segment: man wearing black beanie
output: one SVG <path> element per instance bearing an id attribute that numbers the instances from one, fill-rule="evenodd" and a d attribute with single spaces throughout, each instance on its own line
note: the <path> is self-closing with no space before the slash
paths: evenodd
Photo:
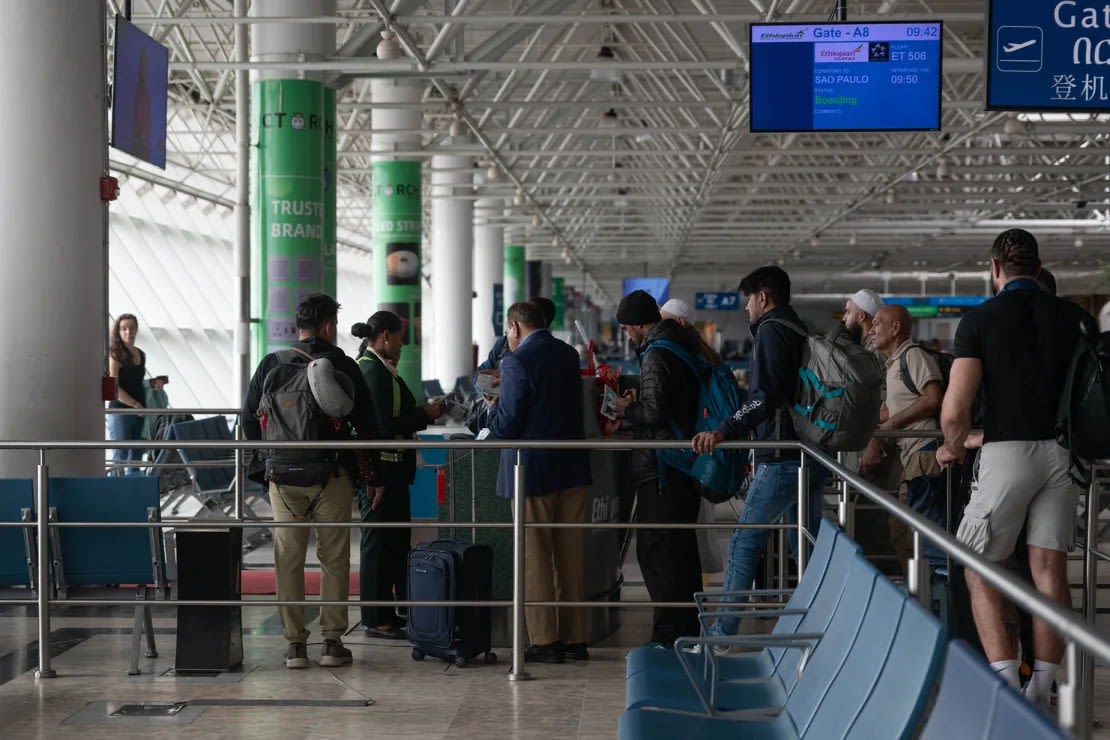
<path id="1" fill-rule="evenodd" d="M 662 320 L 655 298 L 638 289 L 623 298 L 616 314 L 617 320 L 640 356 L 640 388 L 638 396 L 620 398 L 617 404 L 618 414 L 627 420 L 637 439 L 673 440 L 676 425 L 688 439 L 693 433 L 699 382 L 684 361 L 672 352 L 662 348 L 645 351 L 654 340 L 665 339 L 676 343 L 693 357 L 702 351 L 694 334 L 671 319 Z M 670 647 L 679 636 L 696 636 L 700 632 L 692 595 L 702 589 L 700 561 L 694 529 L 642 529 L 637 531 L 637 556 L 648 592 L 653 601 L 690 602 L 691 608 L 654 608 L 650 646 Z M 661 482 L 655 451 L 636 450 L 630 455 L 628 472 L 636 494 L 637 518 L 641 523 L 696 523 L 699 512 L 700 496 L 692 479 L 670 467 Z"/>

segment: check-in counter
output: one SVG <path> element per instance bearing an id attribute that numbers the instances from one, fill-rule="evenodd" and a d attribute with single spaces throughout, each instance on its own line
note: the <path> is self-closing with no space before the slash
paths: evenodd
<path id="1" fill-rule="evenodd" d="M 448 451 L 445 467 L 448 473 L 444 500 L 438 508 L 439 521 L 472 522 L 511 522 L 511 502 L 496 496 L 500 448 Z M 619 558 L 621 530 L 613 529 L 586 529 L 584 577 L 585 595 L 587 600 L 619 601 L 622 582 Z M 590 450 L 589 455 L 593 484 L 589 487 L 588 523 L 618 522 L 625 451 Z M 439 536 L 469 542 L 474 541 L 490 545 L 494 550 L 493 599 L 512 599 L 512 530 L 484 528 L 442 529 Z M 590 630 L 591 642 L 595 642 L 614 632 L 620 626 L 618 606 L 591 608 Z M 597 439 L 596 408 L 589 399 L 597 399 L 596 378 L 585 378 L 587 434 Z M 504 644 L 508 637 L 509 611 L 494 609 L 494 643 Z"/>
<path id="2" fill-rule="evenodd" d="M 491 522 L 511 522 L 511 502 L 496 495 L 496 484 L 500 454 L 498 449 L 450 450 L 449 468 L 452 472 L 448 479 L 445 500 L 439 507 L 439 521 L 486 523 Z M 588 529 L 585 542 L 584 589 L 587 600 L 619 600 L 621 584 L 620 531 L 613 529 Z M 625 452 L 606 450 L 591 450 L 589 454 L 593 483 L 589 490 L 588 515 L 590 523 L 619 521 L 621 474 Z M 512 599 L 512 530 L 478 528 L 442 529 L 439 536 L 466 542 L 477 542 L 490 545 L 494 551 L 493 574 L 493 599 Z M 591 643 L 599 640 L 619 628 L 619 612 L 615 607 L 591 609 Z M 493 618 L 495 627 L 510 624 L 507 616 Z"/>

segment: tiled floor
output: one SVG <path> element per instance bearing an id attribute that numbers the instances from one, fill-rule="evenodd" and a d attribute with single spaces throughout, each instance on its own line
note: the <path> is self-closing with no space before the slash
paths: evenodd
<path id="1" fill-rule="evenodd" d="M 499 647 L 500 663 L 460 669 L 432 660 L 413 662 L 407 643 L 371 640 L 354 633 L 347 639 L 356 659 L 353 666 L 289 671 L 283 665 L 284 642 L 272 608 L 245 609 L 245 662 L 241 672 L 209 679 L 173 677 L 175 620 L 168 609 L 155 617 L 160 658 L 144 662 L 142 677 L 127 677 L 130 613 L 111 609 L 59 610 L 52 622 L 55 639 L 65 650 L 53 660 L 59 677 L 42 681 L 33 678 L 35 627 L 34 613 L 20 607 L 0 607 L 0 683 L 0 733 L 0 738 L 79 738 L 83 740 L 162 737 L 199 738 L 390 738 L 613 738 L 624 697 L 624 655 L 648 637 L 648 611 L 625 609 L 622 630 L 591 649 L 591 662 L 528 666 L 533 681 L 508 681 L 509 648 Z M 119 704 L 187 702 L 192 716 L 150 719 L 107 717 Z M 1110 722 L 1110 670 L 1098 669 L 1096 711 Z M 643 598 L 642 588 L 626 588 L 625 598 Z M 630 582 L 639 578 L 633 562 L 626 572 Z M 268 554 L 260 551 L 250 559 L 264 562 Z M 319 655 L 319 645 L 309 647 L 312 659 Z M 1096 737 L 1110 737 L 1110 728 L 1096 732 Z"/>

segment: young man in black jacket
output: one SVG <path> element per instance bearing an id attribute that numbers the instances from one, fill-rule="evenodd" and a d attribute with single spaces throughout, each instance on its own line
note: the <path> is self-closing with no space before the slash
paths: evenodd
<path id="1" fill-rule="evenodd" d="M 789 406 L 793 404 L 796 381 L 801 364 L 805 339 L 783 321 L 804 329 L 804 325 L 790 304 L 790 282 L 788 274 L 778 266 L 768 266 L 757 269 L 742 280 L 738 288 L 745 296 L 754 342 L 749 373 L 749 400 L 716 430 L 698 434 L 693 441 L 694 451 L 710 452 L 724 440 L 796 440 L 797 436 L 788 413 Z M 772 524 L 791 511 L 796 517 L 799 456 L 797 451 L 756 450 L 755 470 L 739 520 L 740 524 Z M 769 531 L 762 529 L 737 529 L 731 535 L 723 591 L 750 590 Z M 822 492 L 827 474 L 818 466 L 810 466 L 809 529 L 815 534 L 821 517 Z M 736 634 L 738 619 L 724 616 L 712 626 L 710 632 L 715 635 Z"/>
<path id="2" fill-rule="evenodd" d="M 624 297 L 615 316 L 640 356 L 640 387 L 638 398 L 622 398 L 617 402 L 618 412 L 631 425 L 636 439 L 674 440 L 674 424 L 688 437 L 693 433 L 698 387 L 694 374 L 681 358 L 666 349 L 658 348 L 647 351 L 654 340 L 666 339 L 676 343 L 693 356 L 702 352 L 695 335 L 670 319 L 662 320 L 655 298 L 639 289 Z M 670 646 L 679 636 L 697 636 L 700 631 L 692 595 L 702 589 L 701 568 L 694 529 L 639 529 L 637 533 L 637 557 L 652 601 L 690 602 L 691 608 L 655 608 L 653 615 L 651 646 Z M 629 470 L 637 501 L 638 520 L 642 523 L 696 523 L 700 506 L 700 496 L 692 479 L 672 468 L 667 469 L 662 481 L 655 453 L 651 450 L 635 450 L 630 457 Z"/>
<path id="3" fill-rule="evenodd" d="M 296 316 L 299 339 L 291 347 L 313 357 L 330 359 L 337 373 L 345 374 L 353 388 L 353 408 L 347 419 L 364 440 L 378 437 L 378 428 L 369 389 L 355 361 L 336 346 L 338 303 L 328 295 L 313 294 L 298 305 Z M 294 485 L 283 481 L 268 462 L 266 475 L 274 521 L 350 522 L 354 490 L 352 477 L 357 468 L 352 454 L 333 454 L 334 471 L 322 485 Z M 317 552 L 322 572 L 321 598 L 330 601 L 347 601 L 349 594 L 351 529 L 316 526 Z M 308 528 L 275 527 L 273 538 L 278 600 L 303 600 L 305 595 L 304 567 L 309 536 Z M 321 608 L 320 624 L 325 643 L 318 663 L 326 668 L 352 663 L 352 652 L 343 645 L 341 639 L 348 629 L 348 609 L 344 606 L 326 606 Z M 276 353 L 269 353 L 259 364 L 250 382 L 241 417 L 245 437 L 254 441 L 263 438 L 259 413 L 266 376 L 283 361 Z M 279 607 L 284 635 L 289 644 L 286 659 L 286 668 L 308 668 L 306 643 L 308 635 L 303 606 Z M 334 429 L 335 440 L 352 439 L 348 429 Z M 380 491 L 372 481 L 374 494 Z"/>

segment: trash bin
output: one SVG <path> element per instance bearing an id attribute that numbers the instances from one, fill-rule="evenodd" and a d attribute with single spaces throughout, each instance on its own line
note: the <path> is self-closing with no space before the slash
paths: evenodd
<path id="1" fill-rule="evenodd" d="M 178 529 L 176 533 L 176 553 L 178 578 L 175 584 L 178 600 L 240 600 L 241 593 L 242 528 L 215 528 L 209 529 Z M 179 605 L 177 611 L 177 631 L 175 669 L 177 673 L 202 672 L 207 673 L 227 671 L 241 664 L 243 659 L 242 636 L 242 609 L 238 606 L 195 606 Z"/>

